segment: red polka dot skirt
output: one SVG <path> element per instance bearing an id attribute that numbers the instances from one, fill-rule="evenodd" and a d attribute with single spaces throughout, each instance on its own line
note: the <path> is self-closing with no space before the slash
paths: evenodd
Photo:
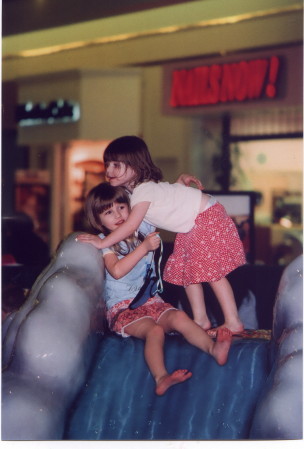
<path id="1" fill-rule="evenodd" d="M 186 286 L 193 284 L 204 282 L 213 282 L 219 280 L 238 267 L 246 263 L 245 255 L 243 245 L 239 237 L 237 229 L 233 221 L 220 203 L 217 203 L 198 215 L 196 218 L 194 227 L 187 233 L 178 233 L 174 245 L 174 249 L 166 264 L 164 271 L 163 279 L 168 282 L 173 284 Z"/>

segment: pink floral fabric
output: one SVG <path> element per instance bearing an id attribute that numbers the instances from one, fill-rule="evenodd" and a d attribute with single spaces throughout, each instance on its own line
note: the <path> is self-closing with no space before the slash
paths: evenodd
<path id="1" fill-rule="evenodd" d="M 234 222 L 220 203 L 217 203 L 197 216 L 194 227 L 187 233 L 181 233 L 177 234 L 174 246 L 174 250 L 169 258 L 165 267 L 163 278 L 166 281 L 173 284 L 186 286 L 193 284 L 204 282 L 213 282 L 219 280 L 238 267 L 246 263 L 244 249 Z"/>
<path id="2" fill-rule="evenodd" d="M 176 310 L 172 305 L 164 302 L 161 298 L 156 296 L 151 298 L 144 304 L 133 310 L 129 309 L 128 307 L 132 300 L 124 300 L 118 303 L 108 310 L 106 315 L 109 326 L 111 330 L 115 332 L 124 337 L 130 336 L 125 331 L 126 326 L 144 318 L 151 318 L 157 323 L 163 314 L 169 310 Z"/>

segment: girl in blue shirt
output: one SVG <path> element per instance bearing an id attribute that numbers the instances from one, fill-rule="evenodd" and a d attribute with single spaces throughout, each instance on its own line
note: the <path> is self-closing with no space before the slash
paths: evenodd
<path id="1" fill-rule="evenodd" d="M 103 249 L 103 256 L 106 269 L 104 298 L 106 303 L 107 313 L 107 319 L 110 329 L 123 337 L 133 336 L 145 341 L 144 353 L 146 362 L 156 383 L 155 391 L 157 395 L 162 395 L 173 385 L 189 379 L 193 374 L 186 369 L 179 369 L 171 373 L 166 370 L 163 350 L 165 334 L 174 331 L 181 333 L 188 342 L 211 355 L 220 366 L 226 363 L 231 343 L 231 332 L 225 328 L 219 329 L 216 342 L 212 340 L 202 328 L 198 325 L 184 312 L 163 301 L 157 294 L 149 299 L 144 304 L 133 310 L 128 307 L 143 284 L 148 264 L 153 264 L 152 253 L 160 244 L 160 239 L 153 226 L 144 221 L 136 233 L 110 248 Z M 101 183 L 92 189 L 87 196 L 85 208 L 87 218 L 92 228 L 98 235 L 92 236 L 89 243 L 98 248 L 99 242 L 126 221 L 130 212 L 129 195 L 123 187 L 112 186 L 108 183 Z"/>

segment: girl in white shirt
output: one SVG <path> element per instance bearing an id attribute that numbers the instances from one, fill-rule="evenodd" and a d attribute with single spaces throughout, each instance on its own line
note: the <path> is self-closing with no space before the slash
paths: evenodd
<path id="1" fill-rule="evenodd" d="M 162 174 L 159 168 L 154 165 L 147 146 L 143 140 L 135 136 L 123 136 L 111 142 L 106 149 L 104 155 L 107 176 L 112 186 L 124 186 L 131 194 L 131 212 L 126 222 L 99 243 L 98 248 L 103 249 L 123 240 L 137 230 L 143 219 L 149 223 L 162 229 L 177 233 L 173 252 L 166 265 L 164 272 L 164 280 L 171 283 L 184 286 L 192 309 L 194 321 L 207 331 L 211 326 L 205 306 L 202 282 L 209 282 L 221 306 L 224 317 L 224 326 L 235 334 L 243 330 L 243 324 L 239 318 L 233 292 L 226 275 L 245 263 L 245 254 L 235 224 L 227 214 L 223 206 L 212 197 L 197 189 L 184 185 L 194 180 L 192 176 L 182 175 L 176 183 L 161 182 Z M 82 235 L 81 240 L 92 244 L 91 235 Z"/>
<path id="2" fill-rule="evenodd" d="M 151 373 L 155 381 L 155 391 L 157 395 L 163 395 L 171 386 L 185 381 L 191 377 L 192 373 L 186 369 L 178 369 L 170 373 L 166 369 L 164 358 L 164 352 L 165 334 L 175 331 L 179 332 L 189 343 L 212 356 L 219 365 L 224 365 L 227 360 L 231 342 L 231 333 L 228 329 L 222 328 L 214 342 L 201 327 L 196 324 L 186 313 L 165 302 L 156 294 L 134 310 L 129 307 L 141 286 L 144 279 L 148 264 L 152 264 L 152 269 L 155 274 L 154 263 L 150 253 L 160 245 L 160 239 L 153 226 L 142 222 L 137 235 L 131 235 L 125 240 L 111 247 L 102 250 L 104 262 L 106 268 L 105 277 L 104 299 L 106 304 L 107 312 L 106 316 L 110 329 L 125 338 L 132 336 L 144 340 L 144 356 Z M 85 205 L 86 216 L 90 225 L 97 235 L 92 235 L 90 243 L 98 246 L 100 241 L 104 240 L 127 221 L 130 212 L 129 195 L 123 187 L 115 187 L 107 183 L 101 183 L 93 188 L 88 194 Z M 81 234 L 76 238 L 81 240 Z"/>

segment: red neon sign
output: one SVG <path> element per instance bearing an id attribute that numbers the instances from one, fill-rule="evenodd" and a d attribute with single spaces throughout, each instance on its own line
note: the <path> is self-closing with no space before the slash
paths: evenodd
<path id="1" fill-rule="evenodd" d="M 258 99 L 264 96 L 270 98 L 274 98 L 277 94 L 277 89 L 276 85 L 279 69 L 280 62 L 278 56 L 273 56 L 270 58 L 256 59 L 234 63 L 216 64 L 209 66 L 201 66 L 189 69 L 175 70 L 173 72 L 170 100 L 170 106 L 174 107 L 208 105 L 231 102 L 239 102 Z"/>

